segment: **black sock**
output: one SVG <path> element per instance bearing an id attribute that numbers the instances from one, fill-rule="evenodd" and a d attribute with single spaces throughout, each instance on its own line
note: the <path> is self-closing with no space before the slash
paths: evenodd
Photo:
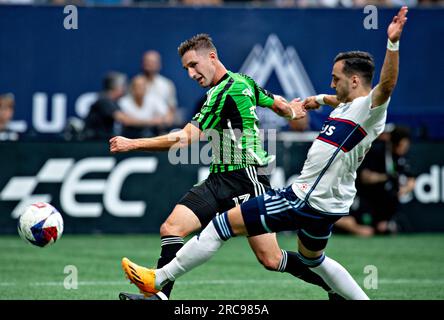
<path id="1" fill-rule="evenodd" d="M 322 287 L 325 291 L 329 292 L 333 291 L 331 289 L 320 276 L 315 273 L 307 266 L 301 261 L 297 253 L 289 251 L 282 250 L 283 257 L 279 266 L 278 271 L 290 273 L 294 276 L 299 278 L 309 283 Z"/>
<path id="2" fill-rule="evenodd" d="M 160 268 L 167 264 L 175 258 L 176 254 L 181 248 L 184 244 L 183 238 L 178 236 L 162 236 L 161 239 L 161 250 L 160 257 L 157 264 L 157 268 Z M 168 297 L 170 296 L 174 283 L 175 282 L 169 282 L 160 290 Z"/>

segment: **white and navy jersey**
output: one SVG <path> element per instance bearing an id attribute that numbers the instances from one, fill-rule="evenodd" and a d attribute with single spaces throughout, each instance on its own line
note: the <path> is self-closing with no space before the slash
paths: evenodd
<path id="1" fill-rule="evenodd" d="M 387 114 L 387 107 L 390 99 L 381 106 L 371 108 L 373 89 L 369 95 L 357 98 L 349 103 L 342 103 L 333 110 L 325 122 L 319 135 L 313 143 L 309 151 L 300 176 L 293 184 L 292 189 L 299 198 L 304 200 L 315 209 L 328 214 L 347 215 L 356 193 L 355 183 L 356 172 L 365 155 L 370 148 L 373 141 L 383 132 Z"/>

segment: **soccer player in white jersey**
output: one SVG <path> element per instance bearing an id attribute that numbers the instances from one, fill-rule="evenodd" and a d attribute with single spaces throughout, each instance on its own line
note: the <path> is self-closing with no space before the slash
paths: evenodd
<path id="1" fill-rule="evenodd" d="M 201 233 L 190 240 L 177 252 L 176 258 L 162 268 L 153 270 L 145 268 L 133 263 L 126 258 L 122 258 L 122 266 L 127 276 L 136 273 L 140 279 L 137 285 L 142 291 L 156 293 L 167 283 L 174 280 L 199 265 L 210 259 L 226 240 L 237 235 L 256 235 L 287 230 L 296 230 L 298 234 L 299 259 L 317 274 L 337 293 L 347 299 L 365 300 L 369 298 L 351 276 L 339 263 L 324 255 L 324 251 L 334 223 L 342 216 L 347 215 L 356 192 L 354 185 L 357 169 L 374 140 L 383 130 L 391 94 L 397 82 L 399 61 L 399 41 L 406 19 L 407 7 L 402 7 L 388 27 L 388 41 L 386 54 L 378 85 L 372 89 L 371 84 L 374 71 L 373 59 L 369 53 L 355 51 L 342 53 L 337 56 L 333 67 L 331 87 L 336 90 L 336 96 L 319 95 L 307 98 L 304 103 L 307 109 L 317 108 L 322 104 L 330 104 L 334 109 L 308 153 L 307 158 L 299 178 L 289 187 L 282 189 L 274 189 L 215 217 Z"/>

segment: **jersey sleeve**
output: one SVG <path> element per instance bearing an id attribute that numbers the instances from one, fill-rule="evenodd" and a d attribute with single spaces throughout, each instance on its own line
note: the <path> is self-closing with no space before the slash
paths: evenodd
<path id="1" fill-rule="evenodd" d="M 269 108 L 273 105 L 274 101 L 274 97 L 272 93 L 259 86 L 252 78 L 247 75 L 243 74 L 240 74 L 247 79 L 253 88 L 254 89 L 254 93 L 257 105 L 262 107 Z"/>
<path id="2" fill-rule="evenodd" d="M 378 128 L 378 133 L 382 133 L 385 123 L 385 119 L 387 114 L 387 110 L 389 103 L 391 99 L 390 98 L 382 104 L 378 106 L 372 106 L 372 97 L 374 90 L 374 88 L 366 98 L 367 99 L 366 104 L 368 107 L 368 115 L 366 120 L 363 125 L 367 128 Z"/>
<path id="3" fill-rule="evenodd" d="M 386 102 L 385 102 L 380 105 L 376 106 L 372 106 L 372 100 L 374 92 L 377 86 L 375 86 L 371 91 L 367 97 L 370 99 L 370 107 L 372 110 L 375 109 L 387 109 L 389 103 L 391 99 L 391 97 L 388 98 Z"/>
<path id="4" fill-rule="evenodd" d="M 259 86 L 255 83 L 255 89 L 257 105 L 262 107 L 271 108 L 274 102 L 274 97 L 272 93 L 271 93 Z"/>

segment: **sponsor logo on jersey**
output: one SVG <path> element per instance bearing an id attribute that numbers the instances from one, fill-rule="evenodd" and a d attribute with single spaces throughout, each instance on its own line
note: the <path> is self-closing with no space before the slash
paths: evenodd
<path id="1" fill-rule="evenodd" d="M 333 118 L 329 117 L 325 122 L 323 126 L 317 139 L 332 145 L 336 147 L 341 147 L 341 150 L 345 152 L 349 152 L 358 144 L 364 139 L 367 134 L 365 130 L 357 124 L 350 120 L 338 118 Z"/>

